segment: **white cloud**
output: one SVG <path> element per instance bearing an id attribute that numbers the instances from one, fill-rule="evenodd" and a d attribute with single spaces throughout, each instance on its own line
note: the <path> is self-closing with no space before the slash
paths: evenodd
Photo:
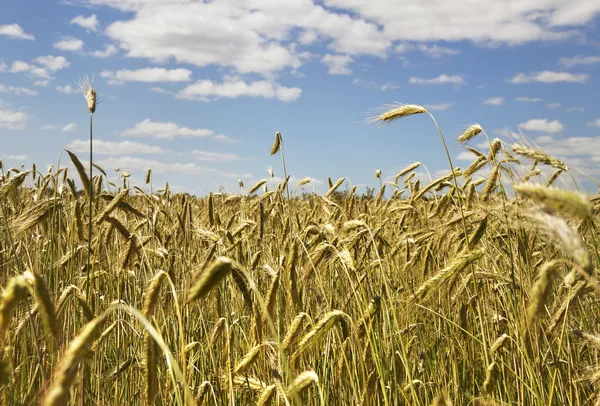
<path id="1" fill-rule="evenodd" d="M 571 137 L 558 139 L 551 137 L 539 137 L 535 139 L 536 143 L 540 144 L 541 148 L 546 152 L 562 159 L 566 161 L 567 165 L 579 168 L 589 174 L 600 175 L 600 136 L 593 136 L 591 137 Z"/>
<path id="2" fill-rule="evenodd" d="M 26 128 L 29 118 L 28 114 L 22 111 L 4 110 L 0 110 L 0 128 L 3 128 L 11 130 L 22 130 Z"/>
<path id="3" fill-rule="evenodd" d="M 83 15 L 79 15 L 74 18 L 70 21 L 70 24 L 75 24 L 80 26 L 84 28 L 89 31 L 96 32 L 98 28 L 99 22 L 96 15 L 93 14 L 88 17 L 84 17 Z"/>
<path id="4" fill-rule="evenodd" d="M 587 123 L 587 126 L 590 127 L 599 127 L 600 129 L 600 118 L 593 121 L 591 121 Z"/>
<path id="5" fill-rule="evenodd" d="M 582 107 L 572 107 L 570 108 L 566 108 L 565 111 L 568 112 L 583 112 L 585 109 Z"/>
<path id="6" fill-rule="evenodd" d="M 240 160 L 241 158 L 237 155 L 229 153 L 219 153 L 207 151 L 199 150 L 193 150 L 192 153 L 196 156 L 198 160 L 203 161 L 207 161 L 222 162 Z"/>
<path id="7" fill-rule="evenodd" d="M 53 130 L 57 128 L 57 126 L 53 125 L 46 124 L 41 127 L 42 130 Z"/>
<path id="8" fill-rule="evenodd" d="M 173 122 L 154 122 L 148 118 L 138 123 L 132 128 L 126 129 L 121 136 L 146 137 L 157 139 L 163 139 L 172 140 L 179 137 L 210 138 L 218 140 L 229 139 L 228 137 L 217 134 L 212 130 L 208 129 L 194 129 L 186 127 L 182 127 Z"/>
<path id="9" fill-rule="evenodd" d="M 53 44 L 54 48 L 64 51 L 77 51 L 82 49 L 85 43 L 81 40 L 76 38 L 69 37 L 62 40 Z"/>
<path id="10" fill-rule="evenodd" d="M 25 33 L 22 27 L 18 24 L 9 24 L 7 25 L 0 25 L 0 36 L 6 36 L 17 39 L 33 40 L 36 38 L 31 34 Z"/>
<path id="11" fill-rule="evenodd" d="M 56 89 L 57 91 L 62 93 L 71 94 L 80 93 L 81 91 L 80 89 L 72 87 L 71 84 L 66 84 L 68 85 L 61 86 L 57 86 Z"/>
<path id="12" fill-rule="evenodd" d="M 407 83 L 414 84 L 448 84 L 461 85 L 466 83 L 462 76 L 458 75 L 450 75 L 442 74 L 437 77 L 431 79 L 427 79 L 416 77 L 411 77 Z"/>
<path id="13" fill-rule="evenodd" d="M 483 101 L 484 104 L 491 105 L 502 105 L 504 102 L 504 98 L 502 97 L 491 97 L 493 98 L 489 98 Z"/>
<path id="14" fill-rule="evenodd" d="M 27 72 L 31 70 L 32 66 L 26 62 L 18 60 L 13 62 L 9 71 L 9 72 L 14 73 L 16 73 Z"/>
<path id="15" fill-rule="evenodd" d="M 173 92 L 169 90 L 167 90 L 161 87 L 152 87 L 150 90 L 157 93 L 168 94 L 173 94 Z"/>
<path id="16" fill-rule="evenodd" d="M 547 119 L 531 119 L 527 121 L 519 124 L 519 128 L 526 130 L 533 131 L 540 131 L 550 133 L 554 133 L 561 132 L 565 126 L 557 120 L 550 121 Z"/>
<path id="17" fill-rule="evenodd" d="M 143 68 L 144 69 L 130 70 L 120 70 L 115 72 L 109 71 L 100 72 L 102 77 L 108 79 L 109 83 L 118 84 L 126 82 L 183 82 L 190 81 L 192 72 L 190 70 L 186 69 Z"/>
<path id="18" fill-rule="evenodd" d="M 73 132 L 76 128 L 77 127 L 76 123 L 70 123 L 66 125 L 61 129 L 61 132 Z"/>
<path id="19" fill-rule="evenodd" d="M 327 65 L 329 69 L 328 73 L 332 75 L 347 75 L 352 73 L 352 71 L 347 65 L 353 62 L 353 58 L 348 55 L 339 55 L 327 54 L 321 58 L 321 61 Z"/>
<path id="20" fill-rule="evenodd" d="M 515 100 L 521 102 L 530 103 L 541 102 L 542 100 L 542 99 L 537 97 L 533 97 L 519 96 L 520 97 L 515 97 Z"/>
<path id="21" fill-rule="evenodd" d="M 444 111 L 449 109 L 454 106 L 454 103 L 452 102 L 447 102 L 449 103 L 444 103 L 431 105 L 427 105 L 423 106 L 428 110 L 437 111 Z"/>
<path id="22" fill-rule="evenodd" d="M 559 63 L 565 67 L 570 68 L 579 65 L 589 65 L 596 64 L 600 63 L 600 56 L 591 56 L 577 55 L 573 57 L 566 57 L 560 58 Z"/>
<path id="23" fill-rule="evenodd" d="M 365 80 L 359 77 L 354 77 L 352 84 L 360 86 L 366 89 L 374 89 L 382 91 L 394 90 L 400 87 L 396 84 L 391 82 L 387 82 L 382 84 L 369 80 Z"/>
<path id="24" fill-rule="evenodd" d="M 35 58 L 35 62 L 41 65 L 47 69 L 53 72 L 64 69 L 70 66 L 70 63 L 62 56 L 58 56 L 46 55 Z"/>
<path id="25" fill-rule="evenodd" d="M 566 72 L 543 71 L 529 74 L 519 73 L 510 79 L 510 83 L 516 84 L 520 84 L 536 82 L 541 83 L 557 83 L 561 82 L 574 83 L 583 83 L 587 82 L 589 78 L 589 74 L 577 74 Z"/>
<path id="26" fill-rule="evenodd" d="M 21 87 L 7 86 L 0 84 L 0 93 L 9 93 L 17 95 L 17 96 L 22 95 L 35 96 L 39 94 L 37 91 L 30 89 Z"/>
<path id="27" fill-rule="evenodd" d="M 296 100 L 301 96 L 302 89 L 294 87 L 284 87 L 277 83 L 265 80 L 247 83 L 239 78 L 225 78 L 225 82 L 219 83 L 208 80 L 201 80 L 181 90 L 177 95 L 178 98 L 194 100 L 209 101 L 223 97 L 235 99 L 242 96 L 253 97 L 276 98 L 284 102 Z"/>
<path id="28" fill-rule="evenodd" d="M 459 49 L 450 48 L 439 46 L 435 44 L 430 46 L 426 44 L 419 44 L 416 49 L 426 54 L 432 58 L 438 59 L 444 56 L 455 56 L 461 54 L 461 50 Z"/>
<path id="29" fill-rule="evenodd" d="M 109 157 L 105 159 L 97 161 L 100 166 L 110 168 L 119 168 L 123 171 L 127 171 L 131 172 L 136 170 L 146 172 L 148 168 L 151 168 L 154 174 L 166 174 L 170 173 L 179 174 L 207 174 L 213 177 L 219 177 L 234 178 L 236 179 L 247 176 L 234 173 L 229 173 L 219 169 L 202 167 L 194 163 L 179 163 L 163 162 L 124 155 L 119 157 Z"/>
<path id="30" fill-rule="evenodd" d="M 555 102 L 551 103 L 549 103 L 545 106 L 549 109 L 553 109 L 561 107 L 561 103 Z"/>
<path id="31" fill-rule="evenodd" d="M 50 84 L 50 80 L 49 79 L 46 79 L 42 80 L 37 80 L 33 82 L 33 85 L 36 86 L 42 87 L 46 87 Z"/>
<path id="32" fill-rule="evenodd" d="M 26 161 L 28 160 L 28 156 L 23 154 L 19 155 L 16 155 L 8 154 L 6 155 L 2 155 L 2 157 L 8 159 L 18 161 L 22 161 L 20 162 Z"/>
<path id="33" fill-rule="evenodd" d="M 93 149 L 95 154 L 104 155 L 116 155 L 139 154 L 160 154 L 169 152 L 158 146 L 154 146 L 142 143 L 127 141 L 117 142 L 97 140 L 93 140 Z M 85 152 L 89 151 L 89 140 L 74 140 L 65 147 L 74 152 Z"/>
<path id="34" fill-rule="evenodd" d="M 445 41 L 449 42 L 470 41 L 478 45 L 496 45 L 559 40 L 582 35 L 576 29 L 593 20 L 600 7 L 595 1 L 561 2 L 554 0 L 524 0 L 509 6 L 502 2 L 475 2 L 468 0 L 458 0 L 452 3 L 442 0 L 432 0 L 426 3 L 418 0 L 365 0 L 281 1 L 275 2 L 262 0 L 246 1 L 233 0 L 216 2 L 137 0 L 88 0 L 95 4 L 103 4 L 122 10 L 133 11 L 127 17 L 110 25 L 105 32 L 133 57 L 139 57 L 161 62 L 173 59 L 199 66 L 216 65 L 235 68 L 240 73 L 266 73 L 277 72 L 290 67 L 294 69 L 302 64 L 302 58 L 294 45 L 318 42 L 337 53 L 353 55 L 367 54 L 385 57 L 393 44 L 399 41 L 420 42 Z"/>
<path id="35" fill-rule="evenodd" d="M 106 44 L 104 50 L 97 50 L 90 53 L 91 56 L 98 58 L 107 58 L 114 55 L 118 52 L 118 48 L 115 46 L 111 44 Z"/>
<path id="36" fill-rule="evenodd" d="M 308 45 L 313 43 L 317 41 L 319 38 L 319 36 L 317 32 L 313 30 L 309 30 L 302 32 L 299 37 L 299 42 L 304 45 Z"/>

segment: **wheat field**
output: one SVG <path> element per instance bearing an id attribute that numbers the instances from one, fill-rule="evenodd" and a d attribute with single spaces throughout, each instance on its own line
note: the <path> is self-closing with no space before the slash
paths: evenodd
<path id="1" fill-rule="evenodd" d="M 473 162 L 466 168 L 451 166 L 447 175 L 428 180 L 416 173 L 423 167 L 418 161 L 397 173 L 393 182 L 382 181 L 373 195 L 359 194 L 347 179 L 330 180 L 327 193 L 299 195 L 297 186 L 311 183 L 309 178 L 292 183 L 286 170 L 285 181 L 272 187 L 268 179 L 241 188 L 238 194 L 212 193 L 204 197 L 171 192 L 167 186 L 151 193 L 152 175 L 149 170 L 145 185 L 109 185 L 104 168 L 94 167 L 92 179 L 80 158 L 69 152 L 70 165 L 41 171 L 3 168 L 0 186 L 0 276 L 3 289 L 0 305 L 0 397 L 5 405 L 561 405 L 600 405 L 599 335 L 598 216 L 600 197 L 553 185 L 575 183 L 575 172 L 556 158 L 526 143 L 510 145 L 495 138 L 484 151 L 471 147 L 469 140 L 485 141 L 487 136 L 479 124 L 469 127 L 457 140 L 473 153 Z M 410 115 L 428 113 L 422 106 L 397 106 L 374 119 L 384 124 Z M 283 138 L 278 132 L 270 154 L 283 157 Z"/>

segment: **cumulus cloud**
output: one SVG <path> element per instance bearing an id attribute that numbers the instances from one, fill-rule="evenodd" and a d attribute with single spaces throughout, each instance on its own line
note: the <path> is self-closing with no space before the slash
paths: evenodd
<path id="1" fill-rule="evenodd" d="M 502 105 L 504 102 L 504 98 L 502 97 L 491 97 L 493 98 L 489 98 L 483 101 L 484 104 L 491 105 Z"/>
<path id="2" fill-rule="evenodd" d="M 591 65 L 600 63 L 600 56 L 591 56 L 577 55 L 573 57 L 564 57 L 560 58 L 559 63 L 567 68 L 569 68 L 580 65 Z"/>
<path id="3" fill-rule="evenodd" d="M 69 37 L 55 43 L 53 44 L 54 48 L 64 51 L 77 51 L 82 49 L 84 45 L 83 41 L 79 39 L 71 37 Z"/>
<path id="4" fill-rule="evenodd" d="M 41 65 L 50 71 L 53 72 L 60 70 L 65 69 L 71 65 L 63 56 L 59 56 L 45 55 L 46 56 L 41 56 L 34 59 L 34 61 Z"/>
<path id="5" fill-rule="evenodd" d="M 156 122 L 148 118 L 138 123 L 133 127 L 125 130 L 121 135 L 125 137 L 146 137 L 150 138 L 171 140 L 182 137 L 203 138 L 209 138 L 220 141 L 225 140 L 229 140 L 229 138 L 220 134 L 216 134 L 213 130 L 200 128 L 196 129 L 181 126 L 173 122 Z"/>
<path id="6" fill-rule="evenodd" d="M 96 15 L 93 14 L 88 17 L 84 17 L 83 15 L 79 15 L 74 18 L 70 21 L 70 24 L 74 24 L 86 29 L 87 31 L 96 32 L 98 28 L 99 22 Z"/>
<path id="7" fill-rule="evenodd" d="M 431 105 L 427 105 L 423 106 L 428 110 L 437 111 L 444 111 L 449 109 L 454 106 L 454 102 L 449 102 L 447 103 L 435 104 Z"/>
<path id="8" fill-rule="evenodd" d="M 104 155 L 151 154 L 160 154 L 169 152 L 158 146 L 154 146 L 142 143 L 128 141 L 114 142 L 110 141 L 94 140 L 93 143 L 93 149 L 95 154 Z M 67 145 L 66 148 L 74 152 L 85 152 L 89 151 L 89 140 L 74 140 Z"/>
<path id="9" fill-rule="evenodd" d="M 191 154 L 194 154 L 198 160 L 203 161 L 224 162 L 240 160 L 241 159 L 238 155 L 230 153 L 221 153 L 199 150 L 193 150 Z"/>
<path id="10" fill-rule="evenodd" d="M 71 84 L 66 84 L 68 85 L 61 86 L 57 86 L 56 89 L 59 92 L 67 94 L 71 94 L 80 93 L 81 91 L 80 89 L 72 87 Z"/>
<path id="11" fill-rule="evenodd" d="M 434 59 L 438 59 L 444 56 L 454 56 L 459 55 L 463 52 L 459 49 L 455 48 L 451 48 L 440 46 L 436 44 L 431 45 L 425 44 L 413 44 L 404 42 L 396 45 L 395 50 L 396 52 L 401 53 L 416 51 L 423 53 Z"/>
<path id="12" fill-rule="evenodd" d="M 555 102 L 551 103 L 549 103 L 545 106 L 549 109 L 553 109 L 561 107 L 561 103 Z"/>
<path id="13" fill-rule="evenodd" d="M 329 69 L 327 73 L 334 75 L 347 75 L 352 73 L 352 70 L 347 66 L 353 62 L 353 58 L 348 55 L 339 55 L 327 54 L 321 58 L 321 61 L 327 65 Z"/>
<path id="14" fill-rule="evenodd" d="M 29 116 L 24 112 L 5 109 L 4 110 L 0 109 L 0 128 L 11 130 L 19 131 L 25 129 L 29 120 Z"/>
<path id="15" fill-rule="evenodd" d="M 563 159 L 570 166 L 579 168 L 583 170 L 588 174 L 593 175 L 600 175 L 600 136 L 556 138 L 547 136 L 535 138 L 535 140 L 545 152 Z"/>
<path id="16" fill-rule="evenodd" d="M 283 86 L 275 82 L 264 80 L 247 83 L 241 79 L 237 78 L 225 78 L 224 82 L 220 83 L 209 80 L 201 80 L 181 90 L 177 95 L 178 98 L 185 99 L 205 101 L 209 101 L 220 98 L 227 98 L 236 99 L 239 97 L 261 97 L 269 99 L 276 98 L 285 102 L 296 100 L 300 97 L 302 91 L 300 88 Z"/>
<path id="17" fill-rule="evenodd" d="M 106 44 L 104 50 L 100 50 L 92 51 L 90 55 L 97 58 L 107 58 L 114 55 L 118 52 L 118 48 L 115 46 L 111 44 Z"/>
<path id="18" fill-rule="evenodd" d="M 2 84 L 0 84 L 0 93 L 8 93 L 13 94 L 18 96 L 20 95 L 35 96 L 39 94 L 37 91 L 31 89 L 20 87 L 10 86 L 6 86 Z"/>
<path id="19" fill-rule="evenodd" d="M 31 40 L 35 40 L 35 37 L 31 34 L 25 32 L 22 27 L 18 24 L 8 24 L 6 25 L 0 25 L 0 36 L 6 36 L 10 38 L 16 39 Z"/>
<path id="20" fill-rule="evenodd" d="M 73 132 L 76 128 L 77 127 L 76 123 L 70 123 L 66 125 L 61 129 L 61 132 Z"/>
<path id="21" fill-rule="evenodd" d="M 121 84 L 125 82 L 145 82 L 149 83 L 156 82 L 186 82 L 191 80 L 192 72 L 188 69 L 184 69 L 180 68 L 176 69 L 154 68 L 142 68 L 144 69 L 130 70 L 120 70 L 115 72 L 109 71 L 105 71 L 101 72 L 101 76 L 107 79 L 110 84 Z"/>
<path id="22" fill-rule="evenodd" d="M 541 102 L 542 100 L 542 99 L 537 97 L 533 97 L 519 96 L 520 97 L 515 97 L 515 100 L 521 102 L 530 103 Z"/>
<path id="23" fill-rule="evenodd" d="M 593 121 L 588 122 L 587 125 L 590 127 L 599 127 L 600 129 L 600 118 Z"/>
<path id="24" fill-rule="evenodd" d="M 387 82 L 382 84 L 371 80 L 365 80 L 359 77 L 355 77 L 352 83 L 366 89 L 374 89 L 382 91 L 387 91 L 397 89 L 401 87 L 396 84 L 392 82 Z"/>
<path id="25" fill-rule="evenodd" d="M 205 174 L 210 175 L 211 178 L 218 177 L 233 178 L 237 179 L 243 177 L 247 177 L 243 174 L 229 173 L 219 169 L 203 167 L 193 163 L 164 162 L 125 155 L 124 156 L 114 157 L 113 156 L 97 161 L 100 166 L 111 168 L 118 168 L 131 172 L 136 171 L 141 171 L 145 172 L 150 167 L 154 174 L 186 174 L 190 175 Z"/>
<path id="26" fill-rule="evenodd" d="M 450 75 L 442 74 L 437 77 L 429 79 L 422 78 L 416 77 L 411 77 L 408 82 L 410 84 L 447 84 L 462 85 L 467 83 L 461 75 Z"/>
<path id="27" fill-rule="evenodd" d="M 514 84 L 535 83 L 533 82 L 542 83 L 558 83 L 562 82 L 571 83 L 586 83 L 589 79 L 589 74 L 577 74 L 566 72 L 542 71 L 541 72 L 531 73 L 532 74 L 519 73 L 510 79 L 510 83 Z"/>
<path id="28" fill-rule="evenodd" d="M 18 155 L 10 154 L 5 154 L 7 155 L 2 155 L 3 158 L 18 161 L 22 162 L 28 160 L 28 156 L 23 154 Z"/>
<path id="29" fill-rule="evenodd" d="M 564 127 L 560 121 L 556 120 L 550 121 L 547 119 L 531 119 L 527 121 L 519 124 L 519 128 L 526 130 L 533 131 L 538 131 L 550 133 L 557 133 L 562 131 Z"/>

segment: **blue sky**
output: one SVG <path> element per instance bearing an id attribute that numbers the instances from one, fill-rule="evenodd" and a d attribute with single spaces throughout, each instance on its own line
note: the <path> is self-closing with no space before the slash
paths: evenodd
<path id="1" fill-rule="evenodd" d="M 507 130 L 521 133 L 544 149 L 564 159 L 571 166 L 600 178 L 600 112 L 598 108 L 600 53 L 600 1 L 521 0 L 517 1 L 369 0 L 226 0 L 210 2 L 186 0 L 4 0 L 0 5 L 0 157 L 6 167 L 55 165 L 65 147 L 86 158 L 88 114 L 77 80 L 89 74 L 102 100 L 94 116 L 96 162 L 117 180 L 115 168 L 132 173 L 132 182 L 141 184 L 147 168 L 153 168 L 155 188 L 167 181 L 173 189 L 199 193 L 217 189 L 236 190 L 238 178 L 248 185 L 268 176 L 268 165 L 279 178 L 283 175 L 280 158 L 268 156 L 276 130 L 282 132 L 288 170 L 298 180 L 308 176 L 315 180 L 304 189 L 326 190 L 326 179 L 345 176 L 355 185 L 378 185 L 374 170 L 381 169 L 386 180 L 411 162 L 422 161 L 432 174 L 449 168 L 435 126 L 426 115 L 410 117 L 386 126 L 368 125 L 365 119 L 383 105 L 395 102 L 424 105 L 434 114 L 447 138 L 455 165 L 465 167 L 472 158 L 454 140 L 471 123 L 480 123 L 489 135 L 510 142 Z"/>

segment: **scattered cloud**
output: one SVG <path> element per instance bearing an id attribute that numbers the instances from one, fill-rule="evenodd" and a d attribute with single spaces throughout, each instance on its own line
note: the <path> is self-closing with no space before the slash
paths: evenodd
<path id="1" fill-rule="evenodd" d="M 557 133 L 562 131 L 564 127 L 560 121 L 556 120 L 550 121 L 547 119 L 531 119 L 527 121 L 519 124 L 519 128 L 526 130 L 533 131 L 537 131 L 551 133 Z"/>
<path id="2" fill-rule="evenodd" d="M 502 97 L 491 97 L 493 98 L 489 98 L 483 101 L 483 104 L 490 105 L 502 105 L 504 102 L 504 98 Z"/>
<path id="3" fill-rule="evenodd" d="M 568 112 L 583 112 L 585 109 L 582 107 L 572 107 L 570 108 L 566 108 L 565 111 Z"/>
<path id="4" fill-rule="evenodd" d="M 138 123 L 132 128 L 126 129 L 121 135 L 125 137 L 146 137 L 150 138 L 171 140 L 182 137 L 205 138 L 210 138 L 222 141 L 231 139 L 223 135 L 217 134 L 212 130 L 208 129 L 194 129 L 180 126 L 173 122 L 155 122 L 148 118 Z"/>
<path id="5" fill-rule="evenodd" d="M 225 78 L 225 81 L 221 83 L 214 82 L 210 80 L 201 80 L 185 88 L 178 93 L 177 97 L 183 99 L 206 101 L 210 101 L 220 98 L 227 98 L 236 99 L 243 96 L 248 97 L 261 97 L 269 99 L 276 98 L 285 102 L 297 100 L 302 93 L 302 89 L 294 87 L 285 87 L 275 82 L 264 80 L 252 82 L 248 83 L 238 78 Z"/>
<path id="6" fill-rule="evenodd" d="M 567 68 L 569 68 L 580 65 L 591 65 L 600 63 L 600 56 L 591 56 L 577 55 L 573 57 L 566 57 L 560 58 L 559 63 Z"/>
<path id="7" fill-rule="evenodd" d="M 450 75 L 442 74 L 437 77 L 431 79 L 427 79 L 416 77 L 411 77 L 408 82 L 410 84 L 447 84 L 462 85 L 467 83 L 461 75 Z"/>
<path id="8" fill-rule="evenodd" d="M 98 29 L 99 22 L 96 15 L 94 13 L 88 17 L 84 17 L 83 15 L 79 15 L 74 18 L 70 21 L 70 24 L 74 24 L 86 29 L 87 31 L 96 32 Z"/>
<path id="9" fill-rule="evenodd" d="M 71 84 L 66 84 L 68 85 L 61 86 L 57 86 L 56 89 L 57 91 L 62 93 L 71 94 L 80 93 L 81 91 L 80 89 L 72 87 Z"/>
<path id="10" fill-rule="evenodd" d="M 354 77 L 352 84 L 360 86 L 366 89 L 374 89 L 382 91 L 385 91 L 397 89 L 401 87 L 394 83 L 390 82 L 381 84 L 374 81 L 369 80 L 365 80 L 359 77 Z"/>
<path id="11" fill-rule="evenodd" d="M 50 71 L 55 72 L 59 70 L 65 69 L 70 66 L 70 64 L 67 59 L 62 56 L 45 55 L 35 58 L 35 62 L 36 62 Z"/>
<path id="12" fill-rule="evenodd" d="M 242 158 L 237 155 L 229 153 L 219 153 L 207 151 L 199 150 L 193 150 L 191 154 L 194 154 L 198 160 L 203 161 L 224 162 L 240 160 Z"/>
<path id="13" fill-rule="evenodd" d="M 125 155 L 124 156 L 114 157 L 112 156 L 96 162 L 102 167 L 117 168 L 128 171 L 141 171 L 145 172 L 148 168 L 152 169 L 153 174 L 191 174 L 195 175 L 200 174 L 206 174 L 212 177 L 222 177 L 238 179 L 244 177 L 248 177 L 244 174 L 229 173 L 219 169 L 203 167 L 193 163 L 163 162 Z"/>
<path id="14" fill-rule="evenodd" d="M 35 37 L 31 34 L 25 32 L 22 27 L 18 24 L 10 24 L 6 25 L 0 25 L 0 36 L 6 36 L 15 39 L 31 40 L 35 40 Z"/>
<path id="15" fill-rule="evenodd" d="M 328 73 L 332 75 L 347 75 L 352 73 L 352 70 L 347 66 L 353 62 L 353 58 L 349 55 L 339 55 L 327 54 L 321 58 L 321 61 L 326 64 L 329 68 Z"/>
<path id="16" fill-rule="evenodd" d="M 7 159 L 23 162 L 28 160 L 28 156 L 23 154 L 19 155 L 5 154 L 7 155 L 2 155 L 2 158 Z"/>
<path id="17" fill-rule="evenodd" d="M 520 102 L 531 103 L 541 102 L 542 100 L 542 99 L 537 97 L 533 97 L 519 96 L 520 97 L 515 97 L 515 100 Z"/>
<path id="18" fill-rule="evenodd" d="M 152 87 L 150 90 L 157 93 L 168 94 L 173 94 L 173 92 L 169 90 L 165 89 L 161 87 Z"/>
<path id="19" fill-rule="evenodd" d="M 118 48 L 115 46 L 111 44 L 106 44 L 104 50 L 100 50 L 92 51 L 90 55 L 97 58 L 107 58 L 114 55 L 118 52 Z"/>
<path id="20" fill-rule="evenodd" d="M 520 84 L 537 82 L 538 83 L 558 83 L 562 82 L 571 83 L 586 83 L 589 79 L 589 74 L 577 74 L 566 72 L 542 71 L 541 72 L 531 73 L 532 74 L 519 73 L 509 80 L 511 84 Z"/>
<path id="21" fill-rule="evenodd" d="M 49 80 L 53 79 L 51 73 L 67 68 L 70 64 L 64 57 L 60 56 L 44 55 L 34 59 L 35 64 L 31 64 L 27 62 L 20 60 L 13 61 L 10 68 L 4 65 L 0 71 L 7 71 L 11 73 L 28 73 L 35 77 L 43 79 L 42 81 L 38 81 L 38 85 L 46 85 L 50 82 L 45 82 L 44 80 Z"/>
<path id="22" fill-rule="evenodd" d="M 398 44 L 395 48 L 396 53 L 404 53 L 416 51 L 423 53 L 434 59 L 438 59 L 444 56 L 454 56 L 459 55 L 463 52 L 460 49 L 444 47 L 436 44 L 431 45 L 425 44 L 413 44 L 405 42 Z"/>
<path id="23" fill-rule="evenodd" d="M 444 103 L 431 105 L 427 105 L 423 106 L 428 110 L 437 111 L 444 111 L 449 109 L 454 106 L 454 102 L 447 102 L 449 103 Z"/>
<path id="24" fill-rule="evenodd" d="M 565 160 L 569 166 L 577 167 L 583 170 L 588 174 L 593 175 L 600 175 L 600 136 L 584 137 L 572 137 L 556 139 L 552 137 L 545 136 L 534 139 L 541 147 L 544 151 Z"/>
<path id="25" fill-rule="evenodd" d="M 562 106 L 561 103 L 555 102 L 551 103 L 549 103 L 545 106 L 549 109 L 553 109 L 558 108 Z"/>
<path id="26" fill-rule="evenodd" d="M 64 51 L 77 51 L 82 49 L 84 45 L 83 41 L 79 39 L 71 37 L 69 37 L 57 42 L 52 46 L 57 49 Z"/>
<path id="27" fill-rule="evenodd" d="M 11 130 L 19 131 L 25 129 L 29 120 L 29 116 L 24 112 L 20 111 L 6 110 L 0 110 L 0 128 Z"/>
<path id="28" fill-rule="evenodd" d="M 142 143 L 128 141 L 114 142 L 110 141 L 94 140 L 93 143 L 93 149 L 95 154 L 102 155 L 116 155 L 139 154 L 161 154 L 169 152 L 158 146 L 154 146 Z M 65 147 L 74 152 L 85 152 L 89 151 L 89 140 L 74 140 Z"/>
<path id="29" fill-rule="evenodd" d="M 37 80 L 33 82 L 33 85 L 36 86 L 42 87 L 46 87 L 50 84 L 50 80 L 48 79 L 45 79 L 41 80 Z"/>
<path id="30" fill-rule="evenodd" d="M 600 118 L 593 121 L 588 122 L 587 125 L 589 127 L 596 127 L 600 128 Z"/>
<path id="31" fill-rule="evenodd" d="M 121 84 L 125 82 L 144 82 L 148 83 L 159 82 L 186 82 L 191 80 L 192 73 L 190 70 L 181 68 L 174 69 L 156 68 L 142 68 L 144 69 L 130 70 L 120 70 L 115 72 L 109 71 L 105 71 L 101 72 L 101 77 L 106 78 L 110 84 Z"/>
<path id="32" fill-rule="evenodd" d="M 8 93 L 13 94 L 18 96 L 21 95 L 35 96 L 39 94 L 40 93 L 36 91 L 31 89 L 21 87 L 7 86 L 0 84 L 0 93 Z"/>
<path id="33" fill-rule="evenodd" d="M 66 125 L 61 129 L 61 132 L 73 132 L 76 128 L 77 127 L 76 123 L 70 123 Z"/>

